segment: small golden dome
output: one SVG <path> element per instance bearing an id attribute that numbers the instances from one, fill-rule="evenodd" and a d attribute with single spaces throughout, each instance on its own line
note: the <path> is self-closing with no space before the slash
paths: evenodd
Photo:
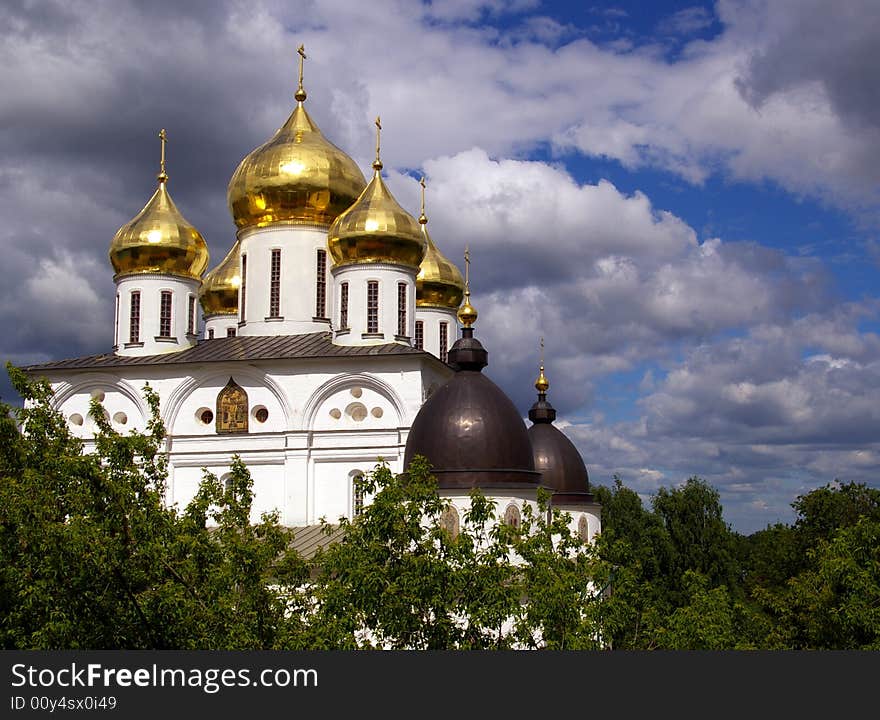
<path id="1" fill-rule="evenodd" d="M 539 393 L 545 394 L 550 386 L 549 380 L 545 376 L 543 363 L 540 367 L 540 371 L 539 376 L 535 382 L 535 387 Z"/>
<path id="2" fill-rule="evenodd" d="M 164 149 L 166 135 L 164 129 L 159 134 L 162 141 L 162 157 L 157 189 L 144 207 L 132 220 L 117 231 L 110 245 L 109 258 L 116 274 L 121 275 L 149 273 L 167 274 L 196 279 L 200 279 L 208 265 L 209 257 L 207 243 L 197 229 L 186 220 L 177 208 L 166 188 L 168 177 L 165 172 Z"/>
<path id="3" fill-rule="evenodd" d="M 374 173 L 373 178 L 354 203 L 335 220 L 328 231 L 328 248 L 336 266 L 366 263 L 389 263 L 406 265 L 418 269 L 426 250 L 426 242 L 418 222 L 400 206 L 386 186 L 381 177 L 382 162 L 379 158 L 377 142 L 377 159 L 373 162 Z M 377 133 L 381 126 L 377 117 Z"/>
<path id="4" fill-rule="evenodd" d="M 470 303 L 469 276 L 470 255 L 468 247 L 465 248 L 465 265 L 466 269 L 464 299 L 464 303 L 459 309 L 457 313 L 458 320 L 464 328 L 471 328 L 475 322 L 478 316 L 478 312 Z"/>
<path id="5" fill-rule="evenodd" d="M 233 246 L 222 262 L 204 276 L 199 298 L 205 315 L 224 314 L 234 315 L 238 313 L 239 288 L 241 284 L 240 269 L 240 241 L 236 240 Z"/>
<path id="6" fill-rule="evenodd" d="M 424 211 L 424 178 L 419 182 L 422 186 L 422 204 L 421 213 L 418 219 L 426 244 L 426 251 L 416 279 L 416 303 L 418 307 L 433 307 L 457 309 L 461 304 L 464 291 L 464 281 L 458 267 L 444 257 L 434 244 L 427 230 L 427 218 Z"/>

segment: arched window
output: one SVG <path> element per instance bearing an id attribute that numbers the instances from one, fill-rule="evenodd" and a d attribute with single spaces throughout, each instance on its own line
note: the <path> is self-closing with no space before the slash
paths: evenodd
<path id="1" fill-rule="evenodd" d="M 519 508 L 515 504 L 511 503 L 506 508 L 504 516 L 504 523 L 514 528 L 520 528 L 521 516 Z"/>
<path id="2" fill-rule="evenodd" d="M 231 377 L 229 381 L 217 396 L 216 409 L 216 432 L 219 434 L 248 433 L 248 398 L 246 392 Z"/>
<path id="3" fill-rule="evenodd" d="M 188 335 L 194 335 L 196 330 L 196 298 L 192 295 L 188 295 L 188 327 L 187 331 Z"/>
<path id="4" fill-rule="evenodd" d="M 326 319 L 326 250 L 322 249 L 317 249 L 316 268 L 316 319 Z"/>
<path id="5" fill-rule="evenodd" d="M 340 286 L 339 328 L 339 330 L 348 330 L 348 314 L 349 292 L 349 286 L 348 282 L 342 282 Z"/>
<path id="6" fill-rule="evenodd" d="M 352 484 L 352 512 L 354 518 L 362 514 L 364 505 L 363 474 L 360 470 L 350 473 Z"/>
<path id="7" fill-rule="evenodd" d="M 166 338 L 172 337 L 172 291 L 162 291 L 160 295 L 160 316 L 159 337 Z"/>
<path id="8" fill-rule="evenodd" d="M 440 517 L 440 527 L 449 534 L 452 540 L 457 539 L 460 529 L 460 522 L 458 512 L 454 506 L 448 505 L 443 511 Z"/>
<path id="9" fill-rule="evenodd" d="M 377 334 L 379 323 L 379 294 L 378 281 L 368 281 L 367 286 L 367 313 L 366 332 L 370 334 Z"/>
<path id="10" fill-rule="evenodd" d="M 141 295 L 139 291 L 133 291 L 130 296 L 130 332 L 129 343 L 134 344 L 139 342 L 140 334 L 140 303 Z"/>
<path id="11" fill-rule="evenodd" d="M 415 328 L 414 347 L 419 350 L 424 350 L 424 325 L 423 321 L 418 320 L 415 324 Z"/>
<path id="12" fill-rule="evenodd" d="M 407 287 L 406 283 L 400 282 L 398 285 L 398 328 L 397 335 L 400 337 L 407 337 Z"/>
<path id="13" fill-rule="evenodd" d="M 581 515 L 578 524 L 578 532 L 580 539 L 584 542 L 589 542 L 589 527 L 587 518 L 585 515 Z"/>
<path id="14" fill-rule="evenodd" d="M 280 299 L 281 277 L 281 250 L 276 248 L 271 250 L 270 283 L 269 312 L 269 318 L 276 318 L 280 317 Z"/>
<path id="15" fill-rule="evenodd" d="M 448 361 L 448 322 L 441 322 L 439 325 L 439 359 L 445 363 Z"/>

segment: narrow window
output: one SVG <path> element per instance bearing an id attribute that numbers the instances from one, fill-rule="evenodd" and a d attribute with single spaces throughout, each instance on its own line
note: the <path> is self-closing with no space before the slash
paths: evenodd
<path id="1" fill-rule="evenodd" d="M 214 328 L 210 328 L 208 331 L 208 339 L 214 339 L 215 335 L 215 331 Z"/>
<path id="2" fill-rule="evenodd" d="M 270 286 L 269 313 L 269 317 L 275 318 L 280 317 L 280 297 L 281 255 L 281 249 L 273 249 L 271 253 Z"/>
<path id="3" fill-rule="evenodd" d="M 120 296 L 117 292 L 116 297 L 116 306 L 115 310 L 114 331 L 114 346 L 119 345 L 119 320 L 120 300 Z"/>
<path id="4" fill-rule="evenodd" d="M 363 511 L 364 498 L 363 489 L 361 484 L 363 481 L 363 475 L 358 474 L 353 477 L 353 513 L 355 517 L 361 515 Z"/>
<path id="5" fill-rule="evenodd" d="M 325 318 L 326 308 L 326 251 L 322 249 L 317 249 L 316 285 L 316 318 Z"/>
<path id="6" fill-rule="evenodd" d="M 407 287 L 405 283 L 398 283 L 398 336 L 407 336 Z"/>
<path id="7" fill-rule="evenodd" d="M 419 321 L 417 320 L 415 324 L 415 330 L 414 345 L 416 349 L 423 350 L 424 348 L 424 325 L 423 321 Z"/>
<path id="8" fill-rule="evenodd" d="M 348 282 L 342 282 L 340 288 L 340 302 L 339 325 L 339 329 L 348 329 L 348 310 L 349 288 Z"/>
<path id="9" fill-rule="evenodd" d="M 227 337 L 235 337 L 236 335 L 236 329 L 233 327 L 228 327 L 227 330 Z"/>
<path id="10" fill-rule="evenodd" d="M 367 333 L 378 333 L 378 310 L 379 302 L 378 281 L 368 281 L 367 286 Z"/>
<path id="11" fill-rule="evenodd" d="M 161 291 L 160 314 L 160 337 L 171 337 L 172 295 L 171 291 Z"/>
<path id="12" fill-rule="evenodd" d="M 129 343 L 140 343 L 140 291 L 131 292 L 130 307 L 130 334 Z"/>
<path id="13" fill-rule="evenodd" d="M 188 299 L 188 329 L 187 331 L 189 335 L 195 335 L 196 313 L 196 299 L 194 296 L 190 295 Z"/>
<path id="14" fill-rule="evenodd" d="M 246 301 L 246 290 L 247 268 L 247 259 L 246 255 L 241 255 L 241 285 L 240 308 L 240 322 L 245 323 Z"/>
<path id="15" fill-rule="evenodd" d="M 443 363 L 447 362 L 448 356 L 448 352 L 447 348 L 448 342 L 448 322 L 441 322 L 439 326 L 439 358 Z"/>

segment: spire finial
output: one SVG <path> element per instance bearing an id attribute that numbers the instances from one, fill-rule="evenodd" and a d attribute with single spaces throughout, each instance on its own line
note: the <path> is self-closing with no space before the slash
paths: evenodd
<path id="1" fill-rule="evenodd" d="M 466 268 L 465 281 L 464 303 L 458 311 L 458 319 L 466 329 L 471 328 L 477 318 L 478 314 L 476 310 L 470 303 L 469 274 L 470 258 L 469 247 L 466 246 L 464 255 Z"/>
<path id="2" fill-rule="evenodd" d="M 165 151 L 166 149 L 167 135 L 166 131 L 163 127 L 158 134 L 160 141 L 161 150 L 160 159 L 160 171 L 157 177 L 158 183 L 164 183 L 168 180 L 168 176 L 166 172 Z"/>
<path id="3" fill-rule="evenodd" d="M 379 171 L 383 168 L 383 165 L 380 158 L 380 134 L 382 129 L 380 116 L 377 116 L 375 121 L 376 131 L 376 158 L 373 163 L 372 166 L 374 170 Z"/>
<path id="4" fill-rule="evenodd" d="M 422 225 L 427 224 L 427 218 L 425 212 L 425 191 L 426 185 L 424 176 L 422 176 L 419 182 L 421 189 L 421 208 L 420 215 L 417 221 Z"/>
<path id="5" fill-rule="evenodd" d="M 535 382 L 535 386 L 540 395 L 544 396 L 549 388 L 550 384 L 544 373 L 544 340 L 541 336 L 540 343 L 540 369 L 539 376 Z"/>
<path id="6" fill-rule="evenodd" d="M 295 94 L 295 100 L 300 103 L 306 100 L 307 94 L 303 86 L 303 71 L 304 61 L 307 57 L 305 53 L 304 46 L 301 44 L 297 50 L 299 57 L 299 73 L 298 88 Z"/>

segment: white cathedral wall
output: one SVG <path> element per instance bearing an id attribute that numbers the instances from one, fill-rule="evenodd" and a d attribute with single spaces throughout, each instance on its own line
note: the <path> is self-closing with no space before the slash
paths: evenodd
<path id="1" fill-rule="evenodd" d="M 327 230 L 319 227 L 301 226 L 279 226 L 247 229 L 241 233 L 241 255 L 246 258 L 246 276 L 242 274 L 245 297 L 244 323 L 239 328 L 240 335 L 284 335 L 328 331 L 330 327 L 329 322 L 316 318 L 317 272 L 317 249 L 327 250 Z M 272 249 L 281 249 L 281 264 L 279 306 L 279 317 L 270 318 L 270 286 Z M 332 318 L 332 278 L 329 270 L 330 260 L 325 258 L 325 275 L 326 285 L 324 318 Z M 241 309 L 241 288 L 238 302 Z"/>
<path id="2" fill-rule="evenodd" d="M 141 356 L 181 351 L 194 345 L 197 341 L 199 308 L 197 297 L 200 281 L 162 274 L 139 274 L 125 276 L 117 280 L 117 293 L 119 297 L 119 310 L 117 316 L 114 341 L 116 353 L 123 356 Z M 172 295 L 171 337 L 160 337 L 160 318 L 161 296 L 162 291 L 170 291 Z M 140 292 L 140 307 L 139 338 L 138 343 L 131 343 L 131 296 L 133 292 Z M 195 298 L 193 332 L 189 333 L 189 298 Z"/>
<path id="3" fill-rule="evenodd" d="M 446 322 L 447 328 L 446 351 L 448 351 L 459 337 L 459 325 L 457 319 L 456 311 L 451 309 L 426 307 L 417 307 L 415 320 L 423 322 L 423 349 L 439 359 L 441 358 L 440 335 L 440 324 Z"/>
<path id="4" fill-rule="evenodd" d="M 168 500 L 183 507 L 193 498 L 205 467 L 221 477 L 229 471 L 233 455 L 237 453 L 253 475 L 255 497 L 252 516 L 256 522 L 262 512 L 278 509 L 282 523 L 293 526 L 315 524 L 322 516 L 332 522 L 352 512 L 352 471 L 370 472 L 382 458 L 394 472 L 400 472 L 408 430 L 430 386 L 443 383 L 449 372 L 422 357 L 372 357 L 288 362 L 214 363 L 202 365 L 121 367 L 106 371 L 69 371 L 52 378 L 58 407 L 67 419 L 78 413 L 85 421 L 72 430 L 87 440 L 95 431 L 87 416 L 89 398 L 96 388 L 103 392 L 108 414 L 126 413 L 127 425 L 113 427 L 124 433 L 128 428 L 145 429 L 148 412 L 141 390 L 147 381 L 160 397 L 160 411 L 168 433 L 169 471 Z M 216 414 L 217 395 L 231 377 L 248 393 L 249 433 L 218 435 L 213 425 L 200 422 L 198 415 L 207 408 Z M 254 411 L 265 406 L 269 416 L 264 423 L 257 422 Z"/>

